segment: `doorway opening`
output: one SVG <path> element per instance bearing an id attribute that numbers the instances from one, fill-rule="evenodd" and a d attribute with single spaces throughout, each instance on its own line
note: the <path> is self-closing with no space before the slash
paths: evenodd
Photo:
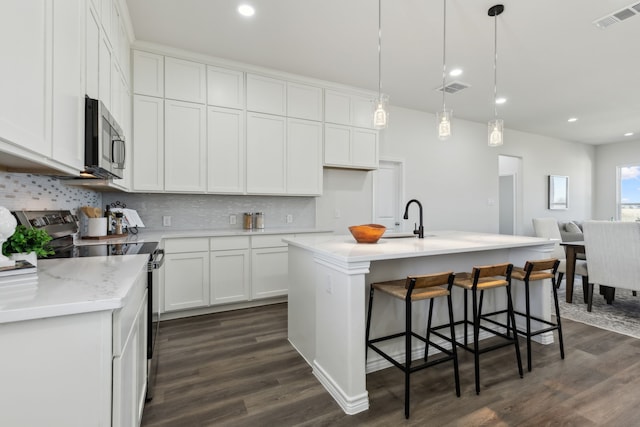
<path id="1" fill-rule="evenodd" d="M 383 225 L 391 232 L 398 232 L 403 231 L 402 225 L 404 222 L 401 217 L 403 208 L 401 204 L 404 199 L 404 176 L 403 171 L 404 165 L 403 161 L 395 160 L 380 160 L 378 169 L 374 171 L 373 178 L 374 195 L 373 206 L 373 212 L 372 216 L 375 223 Z"/>
<path id="2" fill-rule="evenodd" d="M 513 156 L 499 155 L 499 233 L 511 235 L 522 234 L 522 183 L 520 177 L 522 177 L 522 158 Z"/>

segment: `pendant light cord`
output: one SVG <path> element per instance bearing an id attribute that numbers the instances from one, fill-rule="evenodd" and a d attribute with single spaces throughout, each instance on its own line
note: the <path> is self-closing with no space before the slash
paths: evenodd
<path id="1" fill-rule="evenodd" d="M 445 87 L 446 77 L 446 0 L 443 0 L 444 8 L 444 14 L 443 12 L 444 17 L 443 22 L 443 45 L 442 60 L 443 64 L 442 77 L 442 97 L 443 113 L 445 110 L 445 97 L 446 91 Z"/>
<path id="2" fill-rule="evenodd" d="M 377 98 L 381 99 L 382 93 L 382 86 L 381 59 L 381 36 L 382 38 L 381 31 L 381 0 L 378 0 L 379 5 L 378 9 L 379 13 L 378 20 L 378 60 L 379 88 L 379 97 Z"/>
<path id="3" fill-rule="evenodd" d="M 497 19 L 498 13 L 495 13 L 494 16 L 494 103 L 493 101 L 494 107 L 494 119 L 497 119 L 497 106 L 496 102 L 497 98 L 497 60 L 498 56 L 497 49 Z"/>

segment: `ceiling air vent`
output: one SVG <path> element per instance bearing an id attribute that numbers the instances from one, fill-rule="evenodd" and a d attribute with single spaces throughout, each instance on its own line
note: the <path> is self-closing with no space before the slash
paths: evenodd
<path id="1" fill-rule="evenodd" d="M 444 86 L 444 90 L 446 93 L 453 94 L 458 92 L 471 86 L 469 85 L 458 81 L 454 81 Z M 443 91 L 443 87 L 442 86 L 435 89 L 438 91 Z"/>
<path id="2" fill-rule="evenodd" d="M 640 2 L 636 2 L 622 9 L 616 11 L 603 17 L 599 18 L 592 22 L 595 26 L 601 29 L 604 29 L 612 25 L 625 20 L 640 13 Z"/>

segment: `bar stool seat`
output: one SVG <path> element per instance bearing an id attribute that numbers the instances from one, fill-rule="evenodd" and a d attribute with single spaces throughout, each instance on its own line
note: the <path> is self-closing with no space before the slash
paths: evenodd
<path id="1" fill-rule="evenodd" d="M 480 373 L 479 358 L 481 354 L 511 345 L 515 347 L 518 371 L 521 379 L 523 375 L 518 339 L 515 327 L 515 321 L 511 293 L 511 277 L 513 265 L 508 263 L 480 266 L 474 266 L 471 272 L 455 273 L 454 286 L 464 289 L 464 320 L 455 322 L 455 325 L 464 325 L 464 337 L 463 342 L 457 341 L 458 346 L 474 354 L 475 386 L 476 394 L 480 394 Z M 482 312 L 482 307 L 485 290 L 491 290 L 505 287 L 507 296 L 507 307 L 506 312 L 509 319 L 506 334 L 495 328 L 489 328 L 483 320 L 494 323 L 491 319 L 486 319 Z M 501 339 L 497 342 L 481 346 L 479 338 L 480 330 L 486 331 Z M 468 319 L 468 292 L 472 293 L 472 320 Z M 468 343 L 467 325 L 473 326 L 473 343 Z"/>
<path id="2" fill-rule="evenodd" d="M 453 360 L 456 395 L 460 396 L 458 363 L 453 320 L 451 294 L 454 278 L 453 272 L 443 272 L 427 275 L 409 276 L 405 279 L 371 283 L 366 328 L 366 354 L 370 348 L 405 373 L 405 417 L 409 419 L 410 409 L 410 374 L 423 369 Z M 405 301 L 405 331 L 376 338 L 370 339 L 370 329 L 374 294 L 376 290 L 391 297 Z M 433 331 L 431 326 L 434 300 L 441 297 L 447 297 L 450 331 L 450 337 Z M 425 338 L 412 330 L 412 303 L 429 299 L 429 308 L 426 333 Z M 376 345 L 378 342 L 404 337 L 405 344 L 404 363 L 400 363 Z M 412 337 L 416 338 L 425 343 L 425 355 L 424 362 L 417 365 L 412 365 L 411 355 Z M 431 333 L 451 343 L 451 349 L 445 348 L 438 343 L 431 340 Z M 433 346 L 441 352 L 442 356 L 428 361 L 429 346 Z"/>

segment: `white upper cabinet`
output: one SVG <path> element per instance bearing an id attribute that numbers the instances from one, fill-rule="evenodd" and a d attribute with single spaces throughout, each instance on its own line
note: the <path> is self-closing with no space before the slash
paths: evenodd
<path id="1" fill-rule="evenodd" d="M 208 192 L 221 193 L 242 194 L 244 190 L 244 165 L 245 161 L 244 124 L 244 112 L 240 110 L 214 107 L 208 107 L 207 128 L 208 183 L 207 188 Z"/>
<path id="2" fill-rule="evenodd" d="M 217 67 L 207 66 L 207 103 L 210 105 L 229 108 L 244 109 L 244 72 Z"/>
<path id="3" fill-rule="evenodd" d="M 373 107 L 372 100 L 362 96 L 344 93 L 332 90 L 325 90 L 325 122 L 331 123 L 366 128 L 373 128 Z"/>
<path id="4" fill-rule="evenodd" d="M 85 94 L 94 99 L 99 99 L 99 56 L 101 40 L 100 39 L 100 20 L 93 8 L 87 6 L 86 10 L 85 49 L 85 68 L 86 72 L 85 83 Z"/>
<path id="5" fill-rule="evenodd" d="M 285 172 L 286 152 L 286 118 L 278 116 L 255 113 L 247 113 L 247 149 L 246 153 L 247 181 L 247 193 L 254 194 L 286 194 Z"/>
<path id="6" fill-rule="evenodd" d="M 206 169 L 207 165 L 206 144 L 206 113 L 205 106 L 200 104 L 170 100 L 165 100 L 165 190 L 179 192 L 206 192 Z"/>
<path id="7" fill-rule="evenodd" d="M 322 123 L 314 121 L 295 119 L 289 118 L 287 122 L 287 172 L 286 176 L 287 186 L 287 194 L 294 195 L 322 195 Z"/>
<path id="8" fill-rule="evenodd" d="M 313 86 L 295 83 L 287 83 L 287 116 L 290 117 L 318 121 L 322 121 L 322 89 Z"/>
<path id="9" fill-rule="evenodd" d="M 133 83 L 134 93 L 137 94 L 159 97 L 164 97 L 164 56 L 136 50 L 133 53 Z"/>
<path id="10" fill-rule="evenodd" d="M 247 110 L 250 111 L 284 116 L 287 113 L 286 102 L 287 83 L 285 81 L 257 75 L 253 74 L 247 74 Z"/>
<path id="11" fill-rule="evenodd" d="M 68 1 L 53 3 L 53 86 L 52 157 L 60 162 L 78 169 L 84 169 L 84 104 L 83 57 L 84 9 L 83 0 L 66 0 Z"/>
<path id="12" fill-rule="evenodd" d="M 112 79 L 111 75 L 112 73 L 112 50 L 109 42 L 104 36 L 101 39 L 99 54 L 99 98 L 108 110 L 111 110 L 111 95 L 112 85 L 111 87 Z"/>
<path id="13" fill-rule="evenodd" d="M 133 153 L 133 189 L 137 191 L 164 191 L 164 101 L 160 98 L 138 95 L 133 96 L 133 114 L 134 118 L 133 127 L 133 144 L 132 149 Z"/>
<path id="14" fill-rule="evenodd" d="M 101 10 L 100 12 L 101 20 L 104 31 L 107 38 L 111 39 L 111 34 L 112 24 L 111 24 L 113 5 L 113 0 L 100 0 L 100 6 Z"/>
<path id="15" fill-rule="evenodd" d="M 51 153 L 51 76 L 49 68 L 52 55 L 50 18 L 51 12 L 49 1 L 43 0 L 26 1 L 22 0 L 12 0 L 2 2 L 2 14 L 4 18 L 0 30 L 0 67 L 2 74 L 0 81 L 0 138 L 7 140 L 46 156 Z"/>
<path id="16" fill-rule="evenodd" d="M 378 131 L 341 125 L 325 124 L 324 165 L 327 166 L 369 170 L 378 168 Z"/>
<path id="17" fill-rule="evenodd" d="M 165 57 L 165 98 L 197 103 L 206 104 L 206 66 L 203 64 L 170 57 Z"/>

